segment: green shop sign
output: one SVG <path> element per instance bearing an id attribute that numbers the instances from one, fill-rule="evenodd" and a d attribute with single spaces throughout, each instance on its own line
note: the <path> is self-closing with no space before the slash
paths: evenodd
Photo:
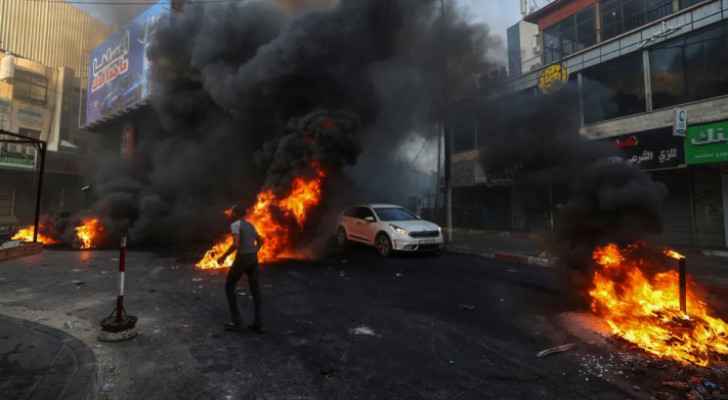
<path id="1" fill-rule="evenodd" d="M 728 121 L 692 126 L 688 126 L 685 142 L 685 157 L 687 164 L 699 164 L 724 162 L 728 161 Z"/>

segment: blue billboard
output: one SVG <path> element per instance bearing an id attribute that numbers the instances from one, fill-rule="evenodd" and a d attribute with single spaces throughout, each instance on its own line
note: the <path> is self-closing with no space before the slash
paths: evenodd
<path id="1" fill-rule="evenodd" d="M 90 58 L 86 111 L 86 125 L 92 125 L 139 104 L 147 98 L 151 92 L 150 63 L 146 56 L 146 51 L 151 43 L 153 35 L 162 19 L 169 11 L 167 0 L 162 0 L 135 18 L 126 26 L 113 34 L 104 42 L 92 51 Z"/>

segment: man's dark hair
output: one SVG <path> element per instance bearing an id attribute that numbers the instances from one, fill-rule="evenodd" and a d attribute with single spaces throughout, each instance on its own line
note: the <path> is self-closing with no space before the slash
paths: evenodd
<path id="1" fill-rule="evenodd" d="M 238 204 L 237 204 L 233 206 L 232 209 L 231 215 L 233 219 L 239 219 L 243 217 L 243 210 L 244 210 L 242 206 Z"/>

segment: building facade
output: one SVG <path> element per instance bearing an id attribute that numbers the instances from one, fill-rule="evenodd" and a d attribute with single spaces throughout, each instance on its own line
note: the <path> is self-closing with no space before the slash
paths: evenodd
<path id="1" fill-rule="evenodd" d="M 541 67 L 531 71 L 527 68 L 515 69 L 502 94 L 515 93 L 539 93 L 539 80 L 545 68 L 557 63 L 567 69 L 570 82 L 578 88 L 579 106 L 574 112 L 580 120 L 580 134 L 589 139 L 612 143 L 627 158 L 667 186 L 670 194 L 663 210 L 665 223 L 664 239 L 671 244 L 704 247 L 728 247 L 728 103 L 728 0 L 558 0 L 524 18 L 525 22 L 538 27 L 537 46 L 540 50 Z M 562 191 L 552 189 L 534 201 L 547 205 L 533 215 L 523 211 L 523 201 L 506 185 L 499 188 L 510 196 L 506 210 L 511 220 L 502 222 L 498 229 L 548 229 L 554 206 Z M 454 146 L 453 169 L 465 172 L 459 180 L 459 192 L 483 191 L 490 194 L 488 187 L 493 185 L 479 168 L 477 146 Z M 688 119 L 686 137 L 674 136 L 677 111 Z"/>
<path id="2" fill-rule="evenodd" d="M 80 188 L 85 180 L 82 168 L 90 136 L 80 128 L 80 124 L 89 52 L 109 31 L 105 25 L 71 5 L 57 2 L 11 1 L 0 2 L 0 130 L 41 139 L 47 143 L 46 170 L 42 200 L 42 212 L 72 211 L 85 206 Z M 36 191 L 38 155 L 34 146 L 0 142 L 0 226 L 29 223 L 33 217 Z"/>

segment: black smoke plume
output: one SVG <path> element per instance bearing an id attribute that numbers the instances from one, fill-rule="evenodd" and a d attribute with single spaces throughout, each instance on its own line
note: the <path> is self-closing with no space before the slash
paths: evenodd
<path id="1" fill-rule="evenodd" d="M 442 11 L 438 0 L 395 0 L 281 1 L 224 2 L 220 4 L 188 3 L 183 12 L 160 26 L 148 54 L 153 66 L 155 86 L 151 112 L 135 121 L 140 137 L 132 160 L 103 161 L 98 169 L 96 189 L 101 198 L 95 209 L 115 221 L 129 221 L 133 243 L 152 245 L 208 242 L 226 228 L 222 211 L 235 201 L 249 206 L 262 188 L 286 192 L 294 176 L 311 174 L 312 161 L 327 169 L 326 205 L 335 213 L 343 203 L 391 199 L 392 188 L 408 188 L 394 167 L 394 155 L 407 136 L 422 131 L 441 116 L 443 94 L 450 87 L 450 97 L 474 87 L 475 77 L 488 66 L 488 49 L 499 45 L 484 26 L 469 24 L 451 3 Z"/>
<path id="2" fill-rule="evenodd" d="M 591 256 L 595 246 L 610 243 L 632 243 L 662 232 L 661 205 L 668 192 L 663 184 L 653 181 L 648 174 L 623 160 L 617 148 L 608 143 L 586 139 L 579 134 L 579 111 L 578 96 L 574 85 L 568 85 L 558 92 L 550 95 L 521 94 L 499 99 L 486 107 L 485 116 L 491 127 L 483 138 L 482 161 L 484 170 L 496 173 L 514 170 L 519 190 L 544 193 L 552 186 L 567 188 L 568 201 L 557 213 L 554 249 L 566 265 L 579 270 L 590 270 Z"/>

